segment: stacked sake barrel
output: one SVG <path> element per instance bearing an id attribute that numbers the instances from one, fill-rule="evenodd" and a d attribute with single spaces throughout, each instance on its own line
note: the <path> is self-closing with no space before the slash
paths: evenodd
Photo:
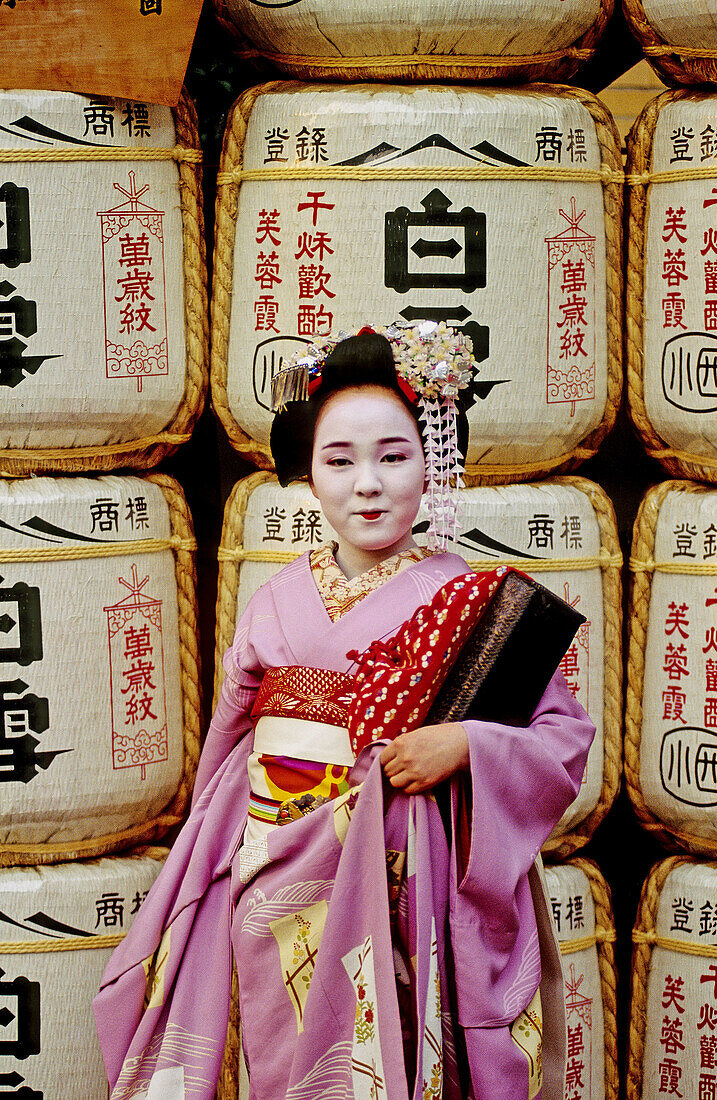
<path id="1" fill-rule="evenodd" d="M 668 1091 L 707 1096 L 717 1085 L 700 1037 L 705 1027 L 705 979 L 715 954 L 708 914 L 715 870 L 705 859 L 717 855 L 717 787 L 711 775 L 717 694 L 711 618 L 715 588 L 712 535 L 717 519 L 717 437 L 714 430 L 717 311 L 717 263 L 717 226 L 712 216 L 717 190 L 717 147 L 711 144 L 717 90 L 715 60 L 717 3 L 685 4 L 678 0 L 626 0 L 626 14 L 651 63 L 672 82 L 701 86 L 665 92 L 646 107 L 631 131 L 628 148 L 630 205 L 626 327 L 629 410 L 647 451 L 673 476 L 695 480 L 666 481 L 648 491 L 638 512 L 633 539 L 625 751 L 626 782 L 639 821 L 669 849 L 682 848 L 693 855 L 658 864 L 646 882 L 635 935 L 629 1097 L 656 1097 Z"/>
<path id="2" fill-rule="evenodd" d="M 617 975 L 613 946 L 616 936 L 609 888 L 593 861 L 578 857 L 563 864 L 545 868 L 545 878 L 560 949 L 563 973 L 567 1034 L 566 1097 L 603 1097 L 607 1100 L 618 1100 L 618 1082 L 616 998 Z"/>
<path id="3" fill-rule="evenodd" d="M 717 98 L 713 92 L 682 90 L 665 92 L 646 107 L 633 128 L 629 144 L 630 219 L 627 286 L 627 359 L 629 407 L 632 419 L 648 450 L 672 475 L 717 482 L 717 434 L 715 430 L 717 341 L 716 226 L 714 212 L 717 177 L 717 145 L 712 142 L 714 114 Z"/>
<path id="4" fill-rule="evenodd" d="M 712 1053 L 716 1014 L 717 934 L 717 863 L 684 856 L 674 856 L 656 864 L 644 886 L 634 936 L 632 1001 L 627 1088 L 628 1099 L 660 1097 L 669 1094 L 693 1097 L 709 1096 L 717 1086 L 717 1069 Z"/>
<path id="5" fill-rule="evenodd" d="M 258 6 L 251 0 L 215 0 L 216 14 L 227 29 L 281 71 L 303 79 L 371 80 L 497 80 L 510 81 L 563 80 L 573 75 L 581 64 L 592 56 L 613 10 L 614 0 L 564 0 L 559 9 L 547 0 L 527 5 L 517 0 L 460 0 L 449 7 L 438 0 L 420 0 L 418 7 L 403 0 L 377 5 L 363 1 L 348 9 L 325 0 L 292 0 L 288 3 L 269 0 Z"/>
<path id="6" fill-rule="evenodd" d="M 669 84 L 714 84 L 717 80 L 717 7 L 714 0 L 702 0 L 697 4 L 692 0 L 623 0 L 627 21 L 642 47 L 646 57 Z"/>
<path id="7" fill-rule="evenodd" d="M 269 469 L 270 385 L 283 361 L 317 334 L 356 329 L 369 320 L 444 320 L 469 336 L 481 369 L 477 401 L 469 413 L 467 472 L 475 484 L 521 480 L 572 467 L 593 453 L 613 422 L 621 389 L 620 225 L 622 166 L 614 124 L 602 104 L 587 92 L 549 86 L 501 91 L 442 86 L 314 85 L 272 83 L 249 90 L 236 104 L 228 122 L 219 176 L 212 327 L 212 384 L 214 405 L 235 448 L 257 465 Z"/>
<path id="8" fill-rule="evenodd" d="M 174 111 L 144 104 L 48 92 L 0 92 L 1 163 L 0 194 L 0 548 L 0 897 L 0 1083 L 21 1086 L 17 1095 L 101 1100 L 107 1088 L 90 1008 L 111 949 L 126 933 L 161 867 L 165 851 L 136 849 L 180 824 L 188 803 L 199 751 L 200 710 L 193 529 L 181 487 L 165 474 L 137 476 L 187 440 L 203 404 L 207 381 L 206 274 L 201 206 L 199 145 L 193 106 L 184 95 Z M 119 476 L 34 476 L 92 472 L 130 466 Z"/>
<path id="9" fill-rule="evenodd" d="M 161 868 L 166 849 L 138 849 L 133 855 L 34 868 L 16 867 L 0 871 L 0 997 L 3 1007 L 0 1019 L 0 1081 L 9 1089 L 3 1094 L 28 1100 L 55 1097 L 71 1100 L 101 1100 L 107 1096 L 107 1082 L 90 1006 L 111 952 L 129 930 Z"/>
<path id="10" fill-rule="evenodd" d="M 201 196 L 200 152 L 193 105 L 184 95 L 175 110 L 119 100 L 99 100 L 67 93 L 2 91 L 0 95 L 0 161 L 4 166 L 0 184 L 0 369 L 0 473 L 17 475 L 50 470 L 83 471 L 122 467 L 149 468 L 188 438 L 203 402 L 207 379 L 206 273 Z"/>
<path id="11" fill-rule="evenodd" d="M 0 923 L 0 992 L 5 1008 L 0 1016 L 0 1081 L 24 1083 L 28 1096 L 61 1096 L 76 1100 L 99 1100 L 106 1095 L 106 1083 L 91 1014 L 91 1001 L 112 947 L 125 935 L 162 864 L 154 850 L 122 857 L 110 854 L 161 836 L 180 821 L 186 808 L 199 752 L 200 702 L 192 528 L 181 489 L 173 479 L 160 475 L 46 478 L 0 481 Z M 79 858 L 107 856 L 88 863 Z"/>
<path id="12" fill-rule="evenodd" d="M 650 490 L 643 501 L 635 525 L 631 564 L 633 579 L 631 600 L 625 745 L 627 787 L 640 822 L 669 848 L 681 847 L 694 855 L 657 864 L 645 886 L 635 936 L 630 1057 L 629 1098 L 657 1097 L 668 1077 L 688 1096 L 710 1088 L 711 1067 L 700 1059 L 703 1005 L 709 1003 L 703 983 L 717 955 L 709 912 L 717 882 L 714 866 L 704 858 L 717 856 L 717 786 L 713 773 L 717 742 L 717 692 L 714 615 L 716 574 L 712 539 L 717 530 L 717 489 L 687 481 L 667 481 Z"/>

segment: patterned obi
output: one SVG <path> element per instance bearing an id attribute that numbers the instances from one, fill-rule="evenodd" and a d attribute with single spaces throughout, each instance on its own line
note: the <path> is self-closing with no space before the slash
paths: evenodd
<path id="1" fill-rule="evenodd" d="M 299 666 L 270 668 L 265 674 L 252 711 L 255 722 L 253 751 L 247 763 L 251 792 L 244 844 L 253 844 L 265 837 L 276 826 L 277 814 L 282 803 L 308 793 L 326 798 L 336 797 L 348 789 L 347 776 L 355 760 L 348 733 L 348 707 L 354 695 L 354 682 L 352 677 L 336 672 Z"/>

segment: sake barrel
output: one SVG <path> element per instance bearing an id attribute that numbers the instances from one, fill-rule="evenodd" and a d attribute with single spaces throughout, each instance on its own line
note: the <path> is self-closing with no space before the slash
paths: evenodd
<path id="1" fill-rule="evenodd" d="M 717 96 L 683 90 L 665 92 L 646 107 L 631 132 L 628 159 L 630 201 L 627 308 L 627 372 L 630 415 L 647 448 L 674 475 L 717 482 L 717 299 L 717 150 L 713 125 Z"/>
<path id="2" fill-rule="evenodd" d="M 215 0 L 216 13 L 227 31 L 254 45 L 257 52 L 281 71 L 303 79 L 485 80 L 496 79 L 523 81 L 568 79 L 593 54 L 615 5 L 613 0 L 563 0 L 559 9 L 545 0 L 527 6 L 516 0 L 462 0 L 449 6 L 436 0 L 422 0 L 417 8 L 404 0 L 393 0 L 385 6 L 362 2 L 349 7 L 320 0 Z"/>
<path id="3" fill-rule="evenodd" d="M 506 562 L 521 568 L 578 609 L 587 618 L 560 665 L 572 692 L 590 714 L 597 728 L 580 792 L 543 850 L 562 858 L 586 842 L 611 805 L 617 791 L 621 768 L 621 611 L 620 552 L 613 509 L 600 487 L 582 478 L 564 477 L 543 484 L 463 489 L 458 538 L 453 547 L 475 569 L 490 569 Z M 222 656 L 232 642 L 236 620 L 257 588 L 286 562 L 333 536 L 306 484 L 297 482 L 281 489 L 273 476 L 261 471 L 238 483 L 226 506 L 220 551 L 215 668 L 215 703 L 223 678 Z M 420 512 L 414 532 L 419 542 L 428 525 L 424 511 Z"/>
<path id="4" fill-rule="evenodd" d="M 196 768 L 199 744 L 200 706 L 192 525 L 179 484 L 165 475 L 107 477 L 0 481 L 0 843 L 0 865 L 51 862 L 101 854 L 159 836 L 181 819 Z"/>
<path id="5" fill-rule="evenodd" d="M 598 100 L 585 92 L 549 86 L 515 91 L 479 90 L 456 87 L 337 86 L 273 83 L 249 90 L 235 104 L 226 131 L 219 182 L 212 318 L 212 382 L 214 406 L 236 448 L 259 465 L 269 469 L 270 383 L 286 357 L 310 343 L 313 335 L 395 320 L 440 319 L 468 334 L 481 367 L 477 402 L 469 412 L 468 473 L 481 482 L 516 480 L 571 466 L 593 453 L 613 422 L 621 387 L 620 346 L 620 156 L 613 122 Z M 298 138 L 308 126 L 315 139 L 306 157 Z M 275 156 L 274 134 L 284 135 Z"/>
<path id="6" fill-rule="evenodd" d="M 161 868 L 167 849 L 143 849 L 132 855 L 34 868 L 6 868 L 0 871 L 0 1076 L 4 1095 L 30 1100 L 56 1098 L 64 1100 L 107 1100 L 108 1087 L 91 1006 L 113 948 L 124 938 Z"/>
<path id="7" fill-rule="evenodd" d="M 641 823 L 664 840 L 697 853 L 717 854 L 717 612 L 717 490 L 687 482 L 667 481 L 649 490 L 640 507 L 634 529 L 631 565 L 633 576 L 631 596 L 625 738 L 625 765 L 628 790 Z"/>
<path id="8" fill-rule="evenodd" d="M 655 865 L 644 884 L 633 937 L 632 988 L 627 1085 L 627 1100 L 657 1100 L 669 1094 L 689 1098 L 709 1097 L 717 1088 L 717 1063 L 714 1056 L 714 1035 L 717 1013 L 715 977 L 717 973 L 717 864 L 676 855 Z"/>
<path id="9" fill-rule="evenodd" d="M 609 888 L 596 864 L 588 859 L 576 858 L 565 864 L 545 867 L 545 877 L 562 959 L 567 1030 L 566 1099 L 571 1100 L 617 1100 L 619 1087 L 617 1049 L 616 993 L 617 979 L 614 954 L 615 929 Z"/>
<path id="10" fill-rule="evenodd" d="M 207 378 L 206 273 L 200 183 L 200 154 L 194 107 L 184 95 L 175 110 L 122 100 L 102 100 L 60 92 L 4 91 L 0 93 L 0 400 L 0 473 L 16 475 L 49 470 L 82 471 L 128 466 L 149 468 L 188 437 L 202 406 Z"/>
<path id="11" fill-rule="evenodd" d="M 717 2 L 712 0 L 641 0 L 623 0 L 624 11 L 628 24 L 640 43 L 649 62 L 669 83 L 702 84 L 717 83 Z"/>

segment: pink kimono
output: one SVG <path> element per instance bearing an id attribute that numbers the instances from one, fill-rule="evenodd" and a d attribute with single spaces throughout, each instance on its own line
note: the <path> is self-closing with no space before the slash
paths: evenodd
<path id="1" fill-rule="evenodd" d="M 578 791 L 595 728 L 556 673 L 526 730 L 477 720 L 464 723 L 470 746 L 470 775 L 452 779 L 453 833 L 450 849 L 436 801 L 430 796 L 405 796 L 383 780 L 379 759 L 381 742 L 364 749 L 352 769 L 326 763 L 324 780 L 334 785 L 331 802 L 284 828 L 265 827 L 283 770 L 281 756 L 254 751 L 250 711 L 265 670 L 282 665 L 350 672 L 349 652 L 391 635 L 448 580 L 467 571 L 458 555 L 407 552 L 350 583 L 341 578 L 327 549 L 302 557 L 276 574 L 250 601 L 225 660 L 227 676 L 200 763 L 192 814 L 127 939 L 111 957 L 95 1007 L 113 1100 L 155 1096 L 213 1098 L 226 1032 L 233 945 L 239 976 L 243 1037 L 253 1100 L 300 1100 L 422 1097 L 562 1100 L 562 1035 L 546 1040 L 544 1090 L 529 1051 L 521 1051 L 508 1029 L 532 1005 L 542 978 L 537 914 L 545 906 L 532 871 L 541 846 Z M 469 846 L 460 843 L 466 806 Z M 262 773 L 268 785 L 261 791 L 250 776 Z M 250 835 L 257 837 L 254 867 Z M 545 957 L 542 969 L 560 964 Z"/>

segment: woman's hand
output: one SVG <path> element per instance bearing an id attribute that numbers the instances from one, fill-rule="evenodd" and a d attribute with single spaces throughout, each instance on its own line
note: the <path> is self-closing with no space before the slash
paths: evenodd
<path id="1" fill-rule="evenodd" d="M 393 787 L 401 788 L 408 794 L 416 794 L 428 790 L 460 769 L 469 765 L 469 749 L 467 735 L 461 723 L 447 723 L 438 725 L 425 726 L 398 736 L 384 748 L 380 758 L 385 773 Z"/>

